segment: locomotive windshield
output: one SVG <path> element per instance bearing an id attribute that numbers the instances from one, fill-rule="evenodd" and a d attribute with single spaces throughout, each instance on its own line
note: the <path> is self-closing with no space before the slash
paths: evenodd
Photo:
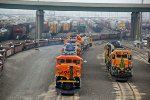
<path id="1" fill-rule="evenodd" d="M 72 63 L 72 60 L 70 59 L 66 59 L 66 63 Z"/>
<path id="2" fill-rule="evenodd" d="M 65 59 L 67 60 L 62 59 L 58 59 L 58 64 L 69 63 L 73 63 L 77 65 L 78 64 L 80 64 L 80 60 L 76 60 L 72 59 L 74 60 L 70 59 Z"/>
<path id="3" fill-rule="evenodd" d="M 63 59 L 59 59 L 58 61 L 58 65 L 59 64 L 65 63 L 65 60 Z"/>
<path id="4" fill-rule="evenodd" d="M 73 60 L 73 63 L 78 64 L 80 64 L 80 60 Z"/>
<path id="5" fill-rule="evenodd" d="M 66 46 L 66 51 L 75 51 L 75 46 L 74 46 L 70 44 Z"/>
<path id="6" fill-rule="evenodd" d="M 116 54 L 117 58 L 127 58 L 127 55 L 123 55 L 117 54 L 117 56 Z"/>

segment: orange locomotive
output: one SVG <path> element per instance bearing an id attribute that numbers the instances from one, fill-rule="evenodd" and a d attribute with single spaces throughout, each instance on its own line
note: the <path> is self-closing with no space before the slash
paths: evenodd
<path id="1" fill-rule="evenodd" d="M 81 67 L 83 62 L 82 58 L 78 57 L 80 56 L 70 55 L 61 55 L 57 57 L 56 60 L 56 75 L 55 73 L 56 79 L 56 88 L 57 92 L 66 93 L 73 93 L 80 89 L 81 79 Z"/>
<path id="2" fill-rule="evenodd" d="M 77 53 L 73 55 L 78 55 L 78 56 L 81 56 L 82 48 L 83 46 L 82 45 L 83 45 L 83 41 L 82 40 L 82 38 L 79 35 L 71 35 L 71 36 L 68 36 L 68 38 L 64 41 L 64 48 L 62 48 L 62 52 L 66 52 L 64 49 L 67 46 L 67 44 L 72 44 L 72 46 L 74 46 L 75 49 L 74 51 Z M 67 52 L 67 53 L 70 53 L 70 51 Z M 66 46 L 65 45 L 66 45 Z M 69 45 L 68 46 L 69 46 Z M 70 45 L 71 46 L 71 45 Z"/>
<path id="3" fill-rule="evenodd" d="M 70 43 L 66 43 L 65 45 L 64 43 L 64 46 L 61 51 L 62 53 L 62 55 L 76 55 L 81 56 L 81 51 L 80 47 L 79 47 L 75 44 Z"/>
<path id="4" fill-rule="evenodd" d="M 68 36 L 66 40 L 65 39 L 64 44 L 69 43 L 73 43 L 77 45 L 78 47 L 79 48 L 81 49 L 79 51 L 81 55 L 81 51 L 82 52 L 87 49 L 87 48 L 92 46 L 92 38 L 89 37 L 85 35 L 82 35 L 82 36 L 74 34 L 75 35 L 72 35 Z"/>
<path id="5" fill-rule="evenodd" d="M 69 42 L 72 43 L 83 44 L 82 38 L 78 35 L 71 35 L 67 37 L 68 38 L 64 41 L 64 45 L 65 44 Z"/>
<path id="6" fill-rule="evenodd" d="M 105 62 L 109 72 L 112 74 L 110 75 L 117 77 L 115 78 L 120 78 L 124 79 L 125 77 L 125 79 L 129 77 L 132 77 L 132 66 L 133 68 L 132 60 L 132 56 L 131 51 L 126 49 L 122 46 L 121 45 L 118 41 L 114 41 L 114 44 L 113 42 L 111 43 L 107 43 L 105 46 Z"/>
<path id="7" fill-rule="evenodd" d="M 117 49 L 113 51 L 110 55 L 110 71 L 111 75 L 116 77 L 120 77 L 124 78 L 125 77 L 131 77 L 132 75 L 132 69 L 133 65 L 132 64 L 131 51 L 127 50 L 121 50 Z"/>

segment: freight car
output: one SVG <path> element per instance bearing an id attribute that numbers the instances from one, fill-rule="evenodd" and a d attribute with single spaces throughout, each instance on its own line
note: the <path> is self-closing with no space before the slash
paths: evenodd
<path id="1" fill-rule="evenodd" d="M 49 26 L 50 28 L 50 32 L 52 36 L 54 36 L 58 34 L 60 32 L 62 32 L 62 23 L 61 22 L 59 23 L 56 21 L 52 21 L 54 22 L 50 22 Z"/>
<path id="2" fill-rule="evenodd" d="M 43 29 L 43 33 L 49 33 L 49 29 L 50 31 L 49 27 L 49 23 L 48 22 L 44 22 Z"/>
<path id="3" fill-rule="evenodd" d="M 12 28 L 12 34 L 11 32 L 12 36 L 12 39 L 17 39 L 18 40 L 23 39 L 27 39 L 28 35 L 29 37 L 29 33 L 31 29 L 31 28 L 29 23 L 21 23 L 23 24 L 13 25 Z"/>
<path id="4" fill-rule="evenodd" d="M 96 32 L 101 32 L 102 28 L 102 25 L 99 23 L 95 23 L 94 27 L 93 25 L 93 30 Z"/>
<path id="5" fill-rule="evenodd" d="M 50 32 L 52 36 L 56 35 L 58 32 L 58 22 L 56 21 L 52 22 L 50 22 Z"/>
<path id="6" fill-rule="evenodd" d="M 62 24 L 62 32 L 66 33 L 70 31 L 71 26 L 71 22 L 69 21 L 64 21 Z"/>
<path id="7" fill-rule="evenodd" d="M 0 41 L 4 41 L 9 39 L 10 35 L 10 34 L 9 30 L 3 27 L 1 28 L 0 29 Z"/>
<path id="8" fill-rule="evenodd" d="M 80 22 L 78 26 L 78 32 L 81 33 L 85 33 L 86 29 L 87 28 L 85 23 L 81 22 Z"/>
<path id="9" fill-rule="evenodd" d="M 71 27 L 72 25 L 71 30 L 73 32 L 77 32 L 78 26 L 78 22 L 77 21 L 73 21 Z"/>
<path id="10" fill-rule="evenodd" d="M 119 31 L 123 29 L 124 30 L 127 32 L 130 32 L 131 28 L 131 21 L 127 20 L 122 19 L 124 20 L 117 20 L 111 19 L 113 20 L 103 20 L 103 26 L 114 31 Z"/>

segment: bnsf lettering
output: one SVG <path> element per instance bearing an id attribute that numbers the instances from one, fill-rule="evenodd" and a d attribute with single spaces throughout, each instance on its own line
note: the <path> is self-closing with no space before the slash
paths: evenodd
<path id="1" fill-rule="evenodd" d="M 57 72 L 60 74 L 70 74 L 70 71 L 60 71 L 62 72 Z M 75 73 L 75 72 L 74 71 L 74 73 Z"/>

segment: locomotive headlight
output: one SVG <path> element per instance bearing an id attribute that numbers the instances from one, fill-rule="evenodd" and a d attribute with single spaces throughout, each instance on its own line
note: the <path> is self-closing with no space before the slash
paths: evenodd
<path id="1" fill-rule="evenodd" d="M 80 71 L 80 68 L 77 68 L 76 71 Z"/>
<path id="2" fill-rule="evenodd" d="M 128 67 L 131 69 L 133 67 L 131 63 Z"/>
<path id="3" fill-rule="evenodd" d="M 115 69 L 116 65 L 112 65 L 112 69 Z"/>
<path id="4" fill-rule="evenodd" d="M 2 65 L 2 61 L 0 61 L 0 65 Z"/>
<path id="5" fill-rule="evenodd" d="M 124 71 L 127 72 L 131 72 L 131 68 L 129 67 Z"/>
<path id="6" fill-rule="evenodd" d="M 130 69 L 131 68 L 126 68 L 126 71 L 129 71 Z"/>

